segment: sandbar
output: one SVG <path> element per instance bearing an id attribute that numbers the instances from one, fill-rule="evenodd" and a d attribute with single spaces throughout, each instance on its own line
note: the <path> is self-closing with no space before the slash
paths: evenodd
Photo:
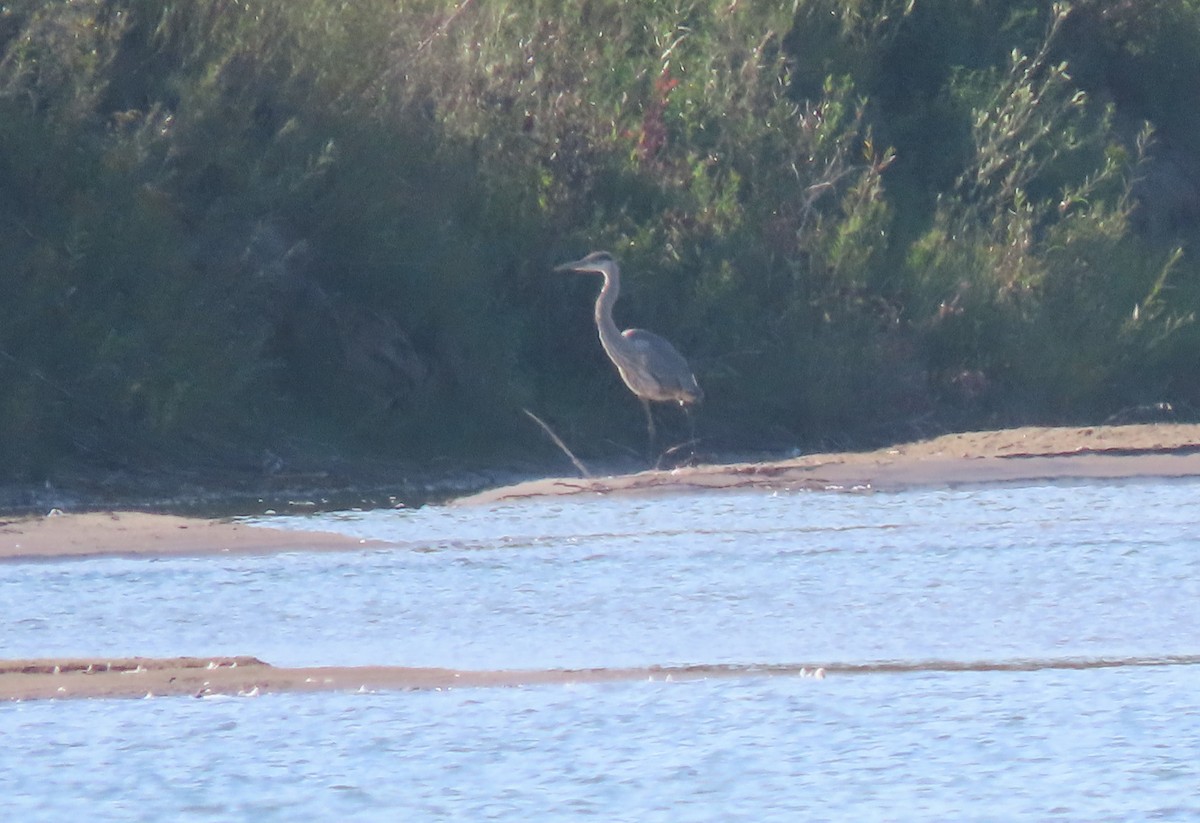
<path id="1" fill-rule="evenodd" d="M 509 504 L 549 498 L 585 501 L 600 496 L 643 496 L 690 492 L 747 490 L 887 492 L 920 487 L 956 487 L 989 484 L 1200 477 L 1200 424 L 1149 424 L 1141 425 L 1081 427 L 1033 427 L 955 434 L 869 451 L 812 454 L 772 461 L 707 464 L 602 477 L 544 478 L 492 489 L 453 501 L 452 505 Z M 363 540 L 342 534 L 281 529 L 235 521 L 129 511 L 65 513 L 56 510 L 41 517 L 0 518 L 0 563 L 113 556 L 157 557 L 351 550 L 402 545 L 395 542 Z"/>
<path id="2" fill-rule="evenodd" d="M 809 454 L 776 461 L 708 464 L 606 477 L 565 477 L 540 479 L 485 491 L 457 500 L 458 504 L 491 504 L 552 497 L 589 497 L 599 495 L 643 495 L 708 490 L 761 489 L 765 490 L 894 491 L 915 488 L 1100 480 L 1200 477 L 1200 424 L 1143 424 L 1139 425 L 1071 427 L 1031 427 L 953 434 L 869 451 Z"/>
<path id="3" fill-rule="evenodd" d="M 126 511 L 106 512 L 62 513 L 56 510 L 46 516 L 0 519 L 0 561 L 109 556 L 190 556 L 214 554 L 259 554 L 292 551 L 335 551 L 362 548 L 374 542 L 334 533 L 277 529 L 224 520 L 195 518 L 164 514 Z"/>
<path id="4" fill-rule="evenodd" d="M 1200 664 L 1200 656 L 1188 656 L 1024 659 L 967 661 L 945 660 L 750 665 L 714 664 L 612 668 L 520 670 L 463 670 L 396 666 L 274 667 L 255 657 L 103 658 L 61 658 L 0 661 L 0 701 L 111 698 L 193 697 L 197 698 L 250 697 L 283 692 L 365 692 L 574 685 L 640 681 L 681 682 L 719 678 L 788 677 L 818 680 L 846 675 L 899 674 L 914 672 L 1023 672 L 1050 669 L 1086 669 Z"/>

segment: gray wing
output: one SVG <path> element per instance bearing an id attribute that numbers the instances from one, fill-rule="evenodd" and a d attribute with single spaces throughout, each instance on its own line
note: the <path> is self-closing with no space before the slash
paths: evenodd
<path id="1" fill-rule="evenodd" d="M 697 402 L 704 396 L 687 361 L 670 342 L 658 335 L 642 329 L 630 329 L 622 332 L 622 337 L 627 343 L 627 353 L 642 378 L 653 382 L 654 386 L 640 385 L 634 389 L 652 399 L 666 401 L 672 400 L 687 403 Z M 630 375 L 626 374 L 626 381 L 630 381 Z"/>

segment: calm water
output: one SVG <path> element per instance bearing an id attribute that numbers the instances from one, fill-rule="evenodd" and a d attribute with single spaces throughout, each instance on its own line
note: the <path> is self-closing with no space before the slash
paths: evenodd
<path id="1" fill-rule="evenodd" d="M 283 665 L 377 663 L 475 668 L 534 668 L 706 663 L 767 664 L 1043 660 L 1200 655 L 1200 483 L 1176 482 L 872 494 L 722 495 L 371 512 L 268 520 L 287 527 L 331 529 L 403 542 L 401 549 L 257 557 L 0 564 L 0 656 L 252 654 Z M 98 819 L 360 819 L 847 820 L 955 819 L 1200 820 L 1200 665 L 1103 669 L 846 675 L 821 680 L 771 677 L 417 693 L 273 695 L 252 699 L 106 700 L 0 704 L 0 805 L 21 820 Z"/>

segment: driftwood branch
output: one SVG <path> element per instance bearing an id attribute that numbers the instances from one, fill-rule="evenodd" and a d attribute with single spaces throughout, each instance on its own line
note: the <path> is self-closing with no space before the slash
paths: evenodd
<path id="1" fill-rule="evenodd" d="M 547 434 L 554 443 L 570 460 L 583 477 L 587 478 L 591 478 L 592 474 L 586 467 L 570 450 L 551 428 L 542 420 L 536 415 L 527 409 L 521 409 L 527 416 L 540 426 L 543 431 Z"/>

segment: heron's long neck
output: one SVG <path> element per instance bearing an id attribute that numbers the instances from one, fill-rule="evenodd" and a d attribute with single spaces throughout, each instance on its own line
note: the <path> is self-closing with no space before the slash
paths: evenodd
<path id="1" fill-rule="evenodd" d="M 621 336 L 613 318 L 613 307 L 618 298 L 620 286 L 619 274 L 614 271 L 604 273 L 603 285 L 595 303 L 595 320 L 599 333 L 600 340 L 606 351 L 610 353 L 620 347 Z"/>

